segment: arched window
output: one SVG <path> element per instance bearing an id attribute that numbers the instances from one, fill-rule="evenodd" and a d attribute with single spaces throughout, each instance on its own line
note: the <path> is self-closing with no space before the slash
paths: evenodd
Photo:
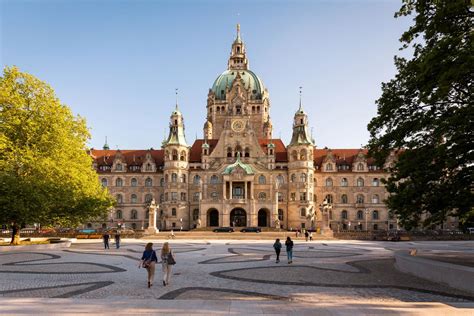
<path id="1" fill-rule="evenodd" d="M 300 159 L 302 160 L 306 160 L 307 158 L 307 153 L 306 149 L 302 149 L 300 153 Z"/>
<path id="2" fill-rule="evenodd" d="M 178 175 L 176 173 L 172 173 L 171 178 L 172 183 L 176 183 L 178 178 Z"/>
<path id="3" fill-rule="evenodd" d="M 178 159 L 178 152 L 175 148 L 172 152 L 172 160 L 177 161 Z"/>
<path id="4" fill-rule="evenodd" d="M 359 210 L 358 212 L 357 210 L 357 219 L 360 220 L 364 218 L 363 211 Z"/>
<path id="5" fill-rule="evenodd" d="M 101 183 L 103 187 L 107 187 L 108 185 L 108 180 L 106 178 L 102 178 L 101 181 Z"/>
<path id="6" fill-rule="evenodd" d="M 131 181 L 131 185 L 132 187 L 136 187 L 137 185 L 137 179 L 136 178 L 132 178 Z"/>
<path id="7" fill-rule="evenodd" d="M 132 194 L 131 197 L 131 203 L 137 203 L 137 195 L 136 194 Z"/>
<path id="8" fill-rule="evenodd" d="M 302 217 L 306 217 L 306 209 L 305 208 L 301 208 L 300 211 L 300 216 Z"/>
<path id="9" fill-rule="evenodd" d="M 211 175 L 210 182 L 212 184 L 218 184 L 219 180 L 219 179 L 217 175 L 213 175 L 212 177 Z"/>
<path id="10" fill-rule="evenodd" d="M 117 203 L 119 204 L 123 203 L 123 196 L 121 194 L 117 194 L 116 197 Z"/>
<path id="11" fill-rule="evenodd" d="M 378 220 L 379 218 L 379 212 L 376 210 L 374 210 L 372 214 L 373 221 L 374 220 Z"/>
<path id="12" fill-rule="evenodd" d="M 260 184 L 266 184 L 266 179 L 264 175 L 260 175 L 258 182 Z"/>
<path id="13" fill-rule="evenodd" d="M 365 203 L 364 202 L 364 196 L 362 194 L 358 194 L 356 199 L 356 203 L 361 204 Z"/>
<path id="14" fill-rule="evenodd" d="M 201 178 L 199 175 L 195 175 L 193 179 L 193 184 L 196 185 L 200 184 Z"/>
<path id="15" fill-rule="evenodd" d="M 131 210 L 131 214 L 130 218 L 133 220 L 134 220 L 138 219 L 138 215 L 137 210 L 133 209 Z"/>
<path id="16" fill-rule="evenodd" d="M 348 219 L 348 212 L 345 210 L 344 209 L 341 213 L 341 218 L 344 219 Z"/>
<path id="17" fill-rule="evenodd" d="M 232 148 L 228 147 L 227 150 L 227 157 L 232 157 Z"/>
<path id="18" fill-rule="evenodd" d="M 364 169 L 364 164 L 363 163 L 359 163 L 357 166 L 357 170 L 359 171 L 363 171 Z"/>
<path id="19" fill-rule="evenodd" d="M 151 202 L 153 198 L 152 194 L 146 194 L 145 197 L 145 201 L 146 203 L 150 203 Z"/>
<path id="20" fill-rule="evenodd" d="M 165 183 L 165 179 L 163 178 L 161 178 L 160 181 L 160 186 L 163 187 Z"/>
<path id="21" fill-rule="evenodd" d="M 183 174 L 181 176 L 181 181 L 182 183 L 186 183 L 186 176 L 187 175 Z"/>
<path id="22" fill-rule="evenodd" d="M 291 182 L 296 182 L 296 176 L 297 175 L 293 174 L 291 176 Z"/>
<path id="23" fill-rule="evenodd" d="M 186 161 L 186 153 L 183 149 L 183 151 L 181 151 L 180 160 L 182 161 Z"/>
<path id="24" fill-rule="evenodd" d="M 301 182 L 305 183 L 306 181 L 307 183 L 307 175 L 303 173 L 302 173 L 300 177 Z"/>
<path id="25" fill-rule="evenodd" d="M 326 166 L 326 171 L 332 171 L 333 169 L 333 164 L 331 163 L 327 163 Z"/>
<path id="26" fill-rule="evenodd" d="M 326 187 L 331 187 L 333 186 L 333 182 L 331 178 L 327 178 L 326 181 Z"/>
<path id="27" fill-rule="evenodd" d="M 380 182 L 378 178 L 374 178 L 372 182 L 372 186 L 377 187 L 380 185 Z"/>
<path id="28" fill-rule="evenodd" d="M 266 200 L 266 193 L 264 192 L 260 192 L 258 195 L 258 199 L 261 200 Z"/>
<path id="29" fill-rule="evenodd" d="M 245 148 L 245 152 L 244 156 L 246 157 L 250 157 L 250 150 L 247 146 L 247 148 Z"/>
<path id="30" fill-rule="evenodd" d="M 333 202 L 333 196 L 331 194 L 327 194 L 325 197 L 325 199 L 327 202 L 328 203 L 332 204 Z"/>
<path id="31" fill-rule="evenodd" d="M 363 187 L 364 185 L 364 180 L 362 178 L 358 178 L 357 181 L 357 186 L 359 187 Z"/>
<path id="32" fill-rule="evenodd" d="M 293 150 L 291 155 L 293 160 L 298 160 L 298 155 L 296 150 Z"/>
<path id="33" fill-rule="evenodd" d="M 237 157 L 238 154 L 240 153 L 240 156 L 242 156 L 242 149 L 240 145 L 239 145 L 237 146 L 236 147 L 234 152 L 234 156 Z"/>
<path id="34" fill-rule="evenodd" d="M 152 185 L 152 180 L 151 178 L 147 178 L 145 181 L 145 187 L 151 187 Z"/>
<path id="35" fill-rule="evenodd" d="M 116 219 L 122 219 L 122 211 L 120 210 L 116 210 Z"/>
<path id="36" fill-rule="evenodd" d="M 348 182 L 347 178 L 342 178 L 341 182 L 341 186 L 343 187 L 347 187 L 348 186 Z"/>
<path id="37" fill-rule="evenodd" d="M 374 194 L 372 197 L 372 203 L 377 204 L 378 204 L 380 199 L 379 200 L 379 196 L 378 194 Z"/>
<path id="38" fill-rule="evenodd" d="M 348 202 L 348 198 L 346 194 L 343 194 L 341 197 L 341 203 L 343 204 L 347 204 Z"/>
<path id="39" fill-rule="evenodd" d="M 121 178 L 117 178 L 116 181 L 116 187 L 122 187 L 123 185 L 123 180 Z"/>
<path id="40" fill-rule="evenodd" d="M 284 177 L 282 175 L 278 175 L 276 179 L 277 183 L 279 184 L 283 184 L 284 182 Z"/>

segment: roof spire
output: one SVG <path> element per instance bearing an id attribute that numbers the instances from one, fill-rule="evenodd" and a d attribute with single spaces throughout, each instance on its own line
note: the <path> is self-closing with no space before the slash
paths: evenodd
<path id="1" fill-rule="evenodd" d="M 237 23 L 237 39 L 240 39 L 240 25 L 241 24 Z"/>
<path id="2" fill-rule="evenodd" d="M 105 143 L 103 147 L 103 150 L 109 150 L 110 148 L 107 142 L 107 136 L 105 136 Z"/>
<path id="3" fill-rule="evenodd" d="M 176 101 L 176 105 L 175 108 L 177 112 L 178 110 L 178 88 L 175 88 Z"/>
<path id="4" fill-rule="evenodd" d="M 299 111 L 302 111 L 302 86 L 300 86 L 299 89 Z"/>

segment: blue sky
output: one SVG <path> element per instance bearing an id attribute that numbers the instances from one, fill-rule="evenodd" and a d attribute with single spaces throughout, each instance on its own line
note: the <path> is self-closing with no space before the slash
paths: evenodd
<path id="1" fill-rule="evenodd" d="M 269 91 L 275 139 L 281 137 L 286 144 L 291 137 L 292 117 L 298 106 L 298 87 L 303 85 L 303 102 L 318 147 L 343 148 L 357 148 L 368 142 L 367 124 L 376 112 L 375 101 L 381 93 L 380 84 L 394 77 L 393 55 L 399 54 L 399 37 L 411 23 L 410 19 L 393 19 L 394 12 L 402 5 L 400 0 L 258 1 L 254 0 L 226 1 L 185 1 L 109 0 L 97 1 L 0 0 L 1 35 L 0 65 L 15 65 L 52 85 L 61 101 L 86 119 L 92 135 L 89 146 L 100 149 L 107 135 L 111 148 L 134 149 L 159 148 L 175 102 L 175 88 L 179 88 L 179 104 L 184 116 L 188 143 L 202 137 L 207 94 L 216 77 L 225 70 L 237 21 L 241 24 L 242 38 L 246 44 L 250 67 L 263 81 Z"/>

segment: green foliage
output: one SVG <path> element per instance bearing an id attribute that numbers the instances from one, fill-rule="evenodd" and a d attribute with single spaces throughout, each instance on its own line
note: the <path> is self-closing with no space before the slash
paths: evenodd
<path id="1" fill-rule="evenodd" d="M 50 86 L 31 75 L 21 72 L 15 67 L 7 68 L 0 80 L 0 223 L 18 223 L 73 226 L 93 218 L 106 216 L 107 211 L 113 204 L 112 199 L 100 184 L 96 173 L 92 168 L 92 159 L 87 153 L 86 142 L 90 136 L 83 117 L 74 116 L 69 108 L 61 103 Z"/>
<path id="2" fill-rule="evenodd" d="M 378 112 L 368 125 L 371 138 L 368 145 L 370 154 L 382 164 L 393 149 L 398 150 L 398 160 L 392 170 L 392 176 L 387 179 L 387 189 L 390 194 L 387 203 L 392 212 L 399 216 L 402 224 L 409 228 L 422 224 L 426 226 L 443 222 L 447 216 L 458 216 L 461 223 L 474 220 L 473 203 L 474 131 L 473 120 L 474 116 L 473 91 L 474 66 L 473 25 L 474 10 L 469 0 L 404 0 L 400 10 L 395 16 L 414 16 L 414 23 L 401 37 L 402 49 L 407 49 L 414 54 L 411 59 L 395 57 L 395 63 L 398 73 L 391 81 L 382 84 L 382 96 L 377 100 Z"/>

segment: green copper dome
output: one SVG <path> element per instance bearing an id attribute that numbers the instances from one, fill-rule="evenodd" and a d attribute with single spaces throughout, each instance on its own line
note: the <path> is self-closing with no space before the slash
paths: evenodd
<path id="1" fill-rule="evenodd" d="M 253 98 L 257 99 L 261 99 L 265 88 L 264 87 L 263 83 L 258 76 L 249 70 L 225 70 L 222 74 L 218 76 L 213 85 L 212 90 L 218 100 L 224 100 L 225 96 L 226 90 L 231 87 L 238 73 L 239 73 L 245 84 L 245 88 L 248 88 L 250 85 L 250 90 Z"/>

